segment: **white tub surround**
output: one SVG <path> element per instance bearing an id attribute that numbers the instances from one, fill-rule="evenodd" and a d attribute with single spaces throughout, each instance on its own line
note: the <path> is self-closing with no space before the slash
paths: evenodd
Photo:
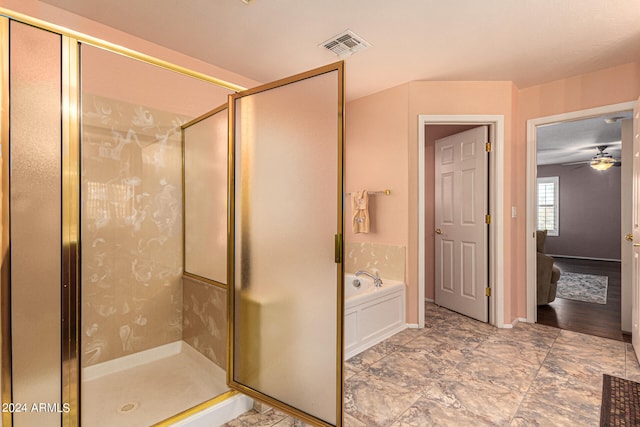
<path id="1" fill-rule="evenodd" d="M 345 277 L 345 317 L 344 321 L 345 333 L 344 351 L 346 360 L 387 338 L 407 328 L 405 321 L 405 284 L 401 281 L 382 279 L 383 283 L 381 287 L 375 287 L 372 279 L 364 276 L 356 277 L 348 273 Z M 360 287 L 353 286 L 356 278 L 360 283 Z"/>

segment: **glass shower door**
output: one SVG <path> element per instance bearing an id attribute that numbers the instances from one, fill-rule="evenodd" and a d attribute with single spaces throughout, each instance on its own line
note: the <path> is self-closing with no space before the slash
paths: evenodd
<path id="1" fill-rule="evenodd" d="M 229 252 L 232 268 L 229 276 L 230 320 L 230 354 L 227 374 L 231 387 L 316 425 L 342 425 L 342 277 L 343 131 L 343 63 L 338 63 L 231 96 L 229 106 L 231 136 L 230 149 L 234 168 L 230 171 L 231 193 L 230 222 L 234 238 Z"/>
<path id="2" fill-rule="evenodd" d="M 227 104 L 225 104 L 183 126 L 183 166 L 184 254 L 184 275 L 226 290 L 227 276 L 228 229 L 227 225 L 228 187 L 228 123 Z"/>
<path id="3" fill-rule="evenodd" d="M 229 92 L 197 80 L 95 47 L 83 44 L 81 59 L 82 82 L 81 189 L 81 325 L 82 425 L 153 425 L 228 391 L 225 381 L 225 294 L 186 280 L 183 274 L 183 191 L 181 126 L 206 112 L 214 105 L 225 101 Z M 224 189 L 226 176 L 222 172 Z"/>

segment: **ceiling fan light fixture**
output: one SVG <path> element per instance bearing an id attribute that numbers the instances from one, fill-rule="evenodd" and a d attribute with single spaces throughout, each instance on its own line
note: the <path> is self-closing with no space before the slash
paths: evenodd
<path id="1" fill-rule="evenodd" d="M 594 158 L 590 163 L 590 167 L 599 171 L 604 171 L 612 167 L 615 163 L 615 159 L 614 159 L 610 157 L 600 157 L 598 158 Z"/>
<path id="2" fill-rule="evenodd" d="M 606 145 L 597 146 L 598 152 L 592 159 L 590 163 L 590 167 L 599 171 L 604 171 L 610 168 L 616 164 L 617 160 L 615 159 L 605 151 L 607 147 Z"/>

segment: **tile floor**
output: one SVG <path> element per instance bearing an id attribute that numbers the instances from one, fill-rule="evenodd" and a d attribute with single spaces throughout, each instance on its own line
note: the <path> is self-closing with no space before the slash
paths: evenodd
<path id="1" fill-rule="evenodd" d="M 630 344 L 535 324 L 520 323 L 512 329 L 499 329 L 473 320 L 432 304 L 427 304 L 427 326 L 424 330 L 408 329 L 345 361 L 345 425 L 354 427 L 389 426 L 395 427 L 416 426 L 599 426 L 602 380 L 603 373 L 640 381 L 640 367 Z M 271 427 L 300 426 L 305 425 L 275 410 L 262 413 L 250 411 L 225 425 L 231 427 Z"/>

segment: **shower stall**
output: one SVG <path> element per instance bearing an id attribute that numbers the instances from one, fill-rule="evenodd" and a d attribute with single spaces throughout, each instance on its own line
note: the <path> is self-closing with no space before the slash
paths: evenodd
<path id="1" fill-rule="evenodd" d="M 2 18 L 4 71 L 3 100 L 7 100 L 3 125 L 3 323 L 6 338 L 3 343 L 3 402 L 8 405 L 2 416 L 4 425 L 57 425 L 79 420 L 82 425 L 98 426 L 153 425 L 219 396 L 231 395 L 226 382 L 226 289 L 183 275 L 183 171 L 182 126 L 224 101 L 237 90 L 151 64 L 113 50 L 12 19 Z M 223 172 L 219 177 L 226 192 L 226 125 L 225 121 Z M 245 411 L 250 400 L 246 399 L 239 406 Z"/>
<path id="2" fill-rule="evenodd" d="M 2 9 L 0 28 L 2 76 L 2 269 L 1 274 L 2 332 L 1 377 L 4 426 L 107 426 L 184 425 L 214 407 L 223 406 L 227 418 L 247 411 L 255 397 L 313 424 L 325 426 L 342 424 L 342 334 L 343 72 L 341 63 L 249 90 L 124 48 Z"/>
<path id="3" fill-rule="evenodd" d="M 94 47 L 81 45 L 80 222 L 80 309 L 81 359 L 82 375 L 81 418 L 84 425 L 98 425 L 100 420 L 111 420 L 108 425 L 152 425 L 228 391 L 225 372 L 226 336 L 226 290 L 205 281 L 182 276 L 193 257 L 192 253 L 183 253 L 184 228 L 206 226 L 207 206 L 195 206 L 183 215 L 183 195 L 189 195 L 195 180 L 183 181 L 182 125 L 210 109 L 213 102 L 221 103 L 228 94 L 208 84 Z M 226 137 L 203 141 L 200 159 L 213 167 L 225 166 L 223 173 L 217 176 L 199 176 L 198 181 L 214 186 L 216 178 L 226 193 Z M 211 157 L 207 146 L 219 147 L 222 142 L 225 157 Z M 227 257 L 225 250 L 201 252 L 206 258 Z M 193 165 L 184 165 L 187 178 L 199 173 Z M 204 238 L 215 238 L 202 229 Z"/>

